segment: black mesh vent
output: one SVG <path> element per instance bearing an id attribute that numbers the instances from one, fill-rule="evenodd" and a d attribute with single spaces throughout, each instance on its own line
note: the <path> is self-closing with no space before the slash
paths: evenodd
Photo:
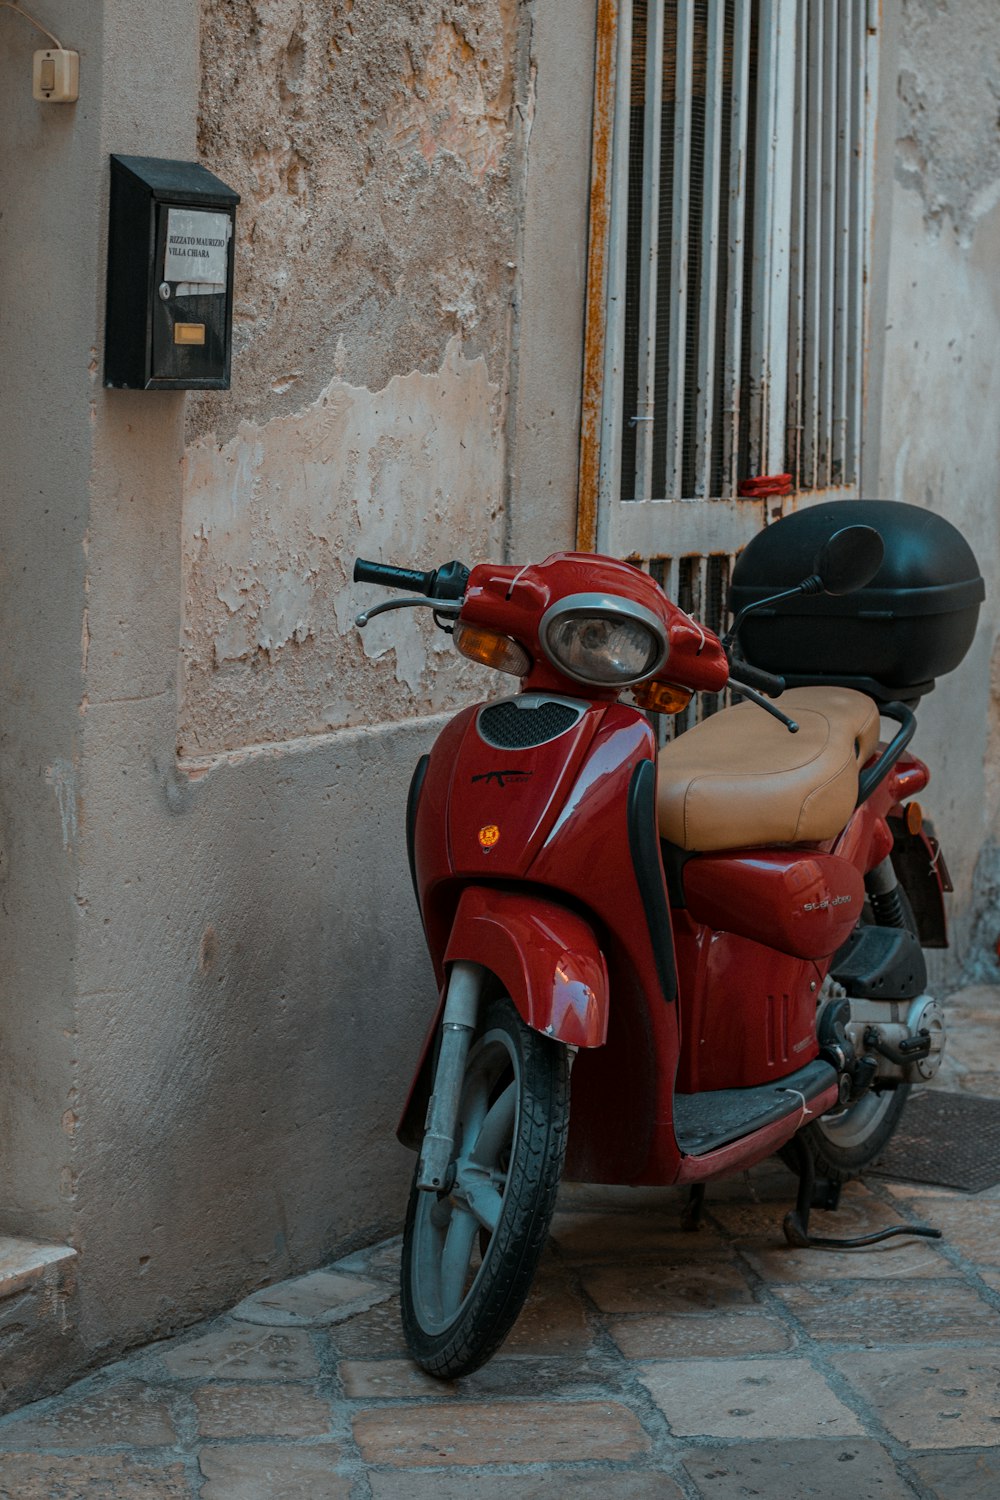
<path id="1" fill-rule="evenodd" d="M 523 708 L 510 701 L 485 707 L 480 713 L 477 726 L 480 737 L 495 748 L 510 749 L 530 748 L 556 738 L 574 725 L 580 718 L 580 711 L 566 704 L 552 701 L 544 702 L 536 706 Z"/>

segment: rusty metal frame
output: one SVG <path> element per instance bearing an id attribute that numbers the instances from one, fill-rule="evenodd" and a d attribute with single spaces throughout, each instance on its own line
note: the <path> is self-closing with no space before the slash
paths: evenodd
<path id="1" fill-rule="evenodd" d="M 616 64 L 621 0 L 598 0 L 593 132 L 583 372 L 577 530 L 577 545 L 581 550 L 594 551 L 597 539 L 602 415 L 607 324 L 607 287 L 616 93 Z"/>
<path id="2" fill-rule="evenodd" d="M 626 535 L 616 523 L 619 507 L 603 505 L 610 493 L 617 493 L 620 456 L 611 419 L 622 366 L 612 336 L 620 213 L 616 217 L 615 174 L 622 147 L 621 128 L 618 73 L 628 62 L 632 0 L 597 0 L 594 101 L 576 542 L 581 550 L 639 551 L 659 528 L 660 503 L 647 499 L 651 515 L 631 514 Z M 758 316 L 751 331 L 751 466 L 762 472 L 778 472 L 786 458 L 788 322 L 794 308 L 774 295 L 774 286 L 799 268 L 789 264 L 793 174 L 791 137 L 773 127 L 779 96 L 787 99 L 796 87 L 796 0 L 762 0 L 762 33 L 770 39 L 757 84 L 769 118 L 759 125 L 756 149 L 760 185 L 751 244 L 730 255 L 737 307 L 743 282 L 741 258 L 762 244 L 770 247 L 767 262 L 754 267 Z M 872 206 L 872 152 L 869 142 L 852 181 L 856 239 L 850 246 L 849 306 L 843 310 L 845 346 L 862 336 L 862 347 L 854 351 L 838 411 L 849 449 L 862 450 L 864 372 L 870 332 L 863 288 L 854 284 L 870 254 Z M 724 456 L 727 477 L 721 498 L 711 500 L 714 522 L 734 529 L 735 546 L 763 521 L 763 507 L 735 497 L 734 411 L 715 414 L 725 427 Z M 813 487 L 796 490 L 780 509 L 857 493 L 857 481 L 839 485 L 828 473 L 812 475 Z M 869 19 L 856 61 L 862 76 L 856 88 L 871 76 L 872 9 L 877 23 L 879 0 L 851 0 L 846 12 Z M 873 125 L 873 100 L 852 99 L 855 138 L 863 123 L 866 138 Z M 673 511 L 670 522 L 694 540 L 694 519 L 686 504 Z M 742 319 L 724 352 L 726 368 L 739 369 Z M 747 37 L 737 37 L 741 87 L 745 89 Z M 733 105 L 741 140 L 747 101 L 740 94 Z M 825 322 L 833 324 L 836 312 L 829 297 Z M 640 410 L 640 420 L 649 418 L 648 403 Z M 668 484 L 673 506 L 677 486 Z"/>

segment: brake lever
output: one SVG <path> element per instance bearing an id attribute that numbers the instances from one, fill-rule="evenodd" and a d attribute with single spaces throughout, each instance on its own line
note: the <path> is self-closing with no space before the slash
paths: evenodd
<path id="1" fill-rule="evenodd" d="M 730 677 L 730 684 L 739 694 L 763 709 L 783 724 L 792 733 L 799 733 L 799 724 L 784 714 L 769 700 L 754 690 L 741 683 L 738 678 Z"/>
<path id="2" fill-rule="evenodd" d="M 444 600 L 423 596 L 419 596 L 412 598 L 394 599 L 385 601 L 355 616 L 355 626 L 363 629 L 372 618 L 388 611 L 409 607 L 430 607 L 435 613 L 457 618 L 462 608 L 463 600 Z"/>

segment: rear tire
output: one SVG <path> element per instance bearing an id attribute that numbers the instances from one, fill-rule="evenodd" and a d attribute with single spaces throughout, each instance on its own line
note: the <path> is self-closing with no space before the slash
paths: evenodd
<path id="1" fill-rule="evenodd" d="M 812 1155 L 817 1178 L 836 1183 L 847 1182 L 875 1163 L 884 1152 L 899 1122 L 911 1090 L 910 1083 L 902 1083 L 895 1089 L 876 1093 L 871 1089 L 842 1113 L 823 1117 L 804 1127 L 796 1137 Z M 904 890 L 900 887 L 900 895 L 907 928 L 914 936 L 919 936 L 910 903 Z M 796 1171 L 793 1145 L 782 1158 Z M 871 924 L 866 902 L 867 926 Z"/>
<path id="2" fill-rule="evenodd" d="M 500 998 L 488 1006 L 471 1047 L 465 1071 L 455 1143 L 454 1181 L 449 1193 L 424 1192 L 412 1184 L 404 1233 L 401 1275 L 402 1323 L 411 1355 L 428 1373 L 444 1379 L 470 1373 L 490 1358 L 508 1334 L 523 1305 L 546 1240 L 566 1150 L 569 1120 L 569 1054 L 567 1048 L 526 1027 L 509 998 Z"/>
<path id="3" fill-rule="evenodd" d="M 798 1137 L 812 1156 L 817 1178 L 837 1183 L 847 1182 L 875 1163 L 885 1150 L 899 1122 L 910 1091 L 910 1084 L 903 1083 L 893 1090 L 887 1090 L 877 1094 L 870 1090 L 840 1115 L 823 1117 L 803 1128 Z"/>

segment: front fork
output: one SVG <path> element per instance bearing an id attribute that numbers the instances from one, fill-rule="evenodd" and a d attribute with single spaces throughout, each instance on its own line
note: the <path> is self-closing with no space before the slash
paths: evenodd
<path id="1" fill-rule="evenodd" d="M 465 961 L 456 961 L 451 968 L 441 1027 L 439 1051 L 434 1074 L 434 1087 L 428 1106 L 426 1127 L 421 1148 L 416 1179 L 418 1189 L 440 1193 L 446 1190 L 446 1179 L 454 1154 L 454 1140 L 466 1064 L 472 1040 L 478 1021 L 484 971 L 480 965 Z"/>

